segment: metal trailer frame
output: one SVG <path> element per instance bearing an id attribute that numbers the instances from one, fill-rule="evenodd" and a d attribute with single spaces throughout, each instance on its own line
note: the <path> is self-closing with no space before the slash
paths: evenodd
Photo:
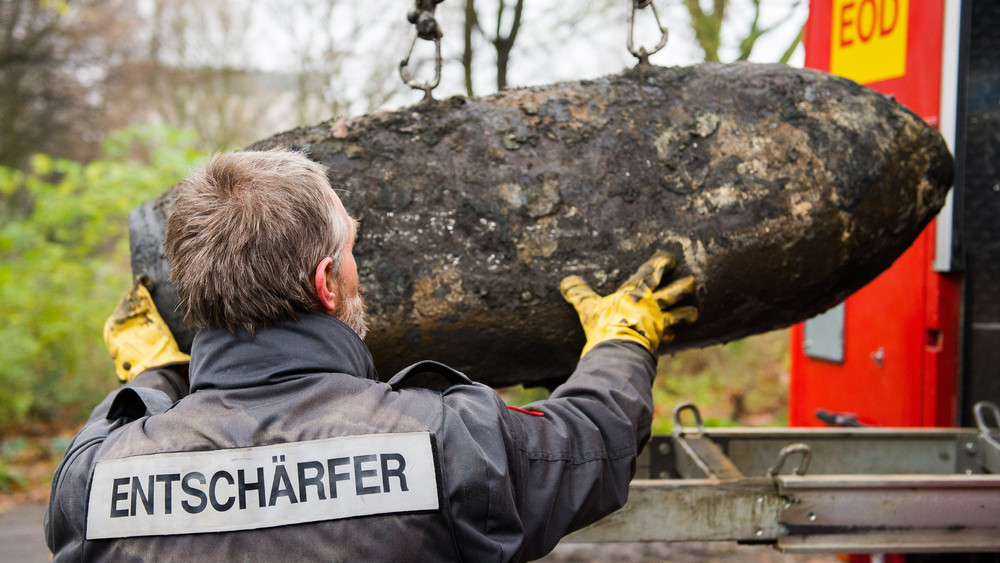
<path id="1" fill-rule="evenodd" d="M 626 505 L 619 511 L 567 537 L 568 542 L 728 541 L 771 545 L 786 553 L 911 553 L 1000 551 L 1000 430 L 988 427 L 983 419 L 989 413 L 1000 426 L 1000 413 L 992 403 L 976 404 L 977 428 L 828 428 L 704 429 L 696 408 L 688 403 L 675 409 L 675 434 L 654 436 L 642 454 Z M 694 412 L 697 424 L 693 429 L 680 426 L 679 414 L 688 408 Z M 790 475 L 782 466 L 796 464 Z"/>

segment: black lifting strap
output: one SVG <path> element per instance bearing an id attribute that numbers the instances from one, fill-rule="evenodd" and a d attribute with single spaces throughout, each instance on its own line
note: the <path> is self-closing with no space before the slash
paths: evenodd
<path id="1" fill-rule="evenodd" d="M 416 363 L 402 370 L 392 377 L 388 382 L 393 390 L 397 390 L 405 385 L 406 381 L 414 376 L 429 373 L 440 375 L 448 382 L 449 386 L 464 384 L 473 384 L 472 380 L 462 373 L 446 365 L 439 362 L 429 360 L 425 360 Z"/>

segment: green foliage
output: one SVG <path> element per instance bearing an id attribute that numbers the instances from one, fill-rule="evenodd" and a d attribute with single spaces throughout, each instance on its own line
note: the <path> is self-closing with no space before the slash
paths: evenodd
<path id="1" fill-rule="evenodd" d="M 691 350 L 660 358 L 658 369 L 659 374 L 653 385 L 654 415 L 652 430 L 654 434 L 669 434 L 673 428 L 673 410 L 680 403 L 691 402 L 698 407 L 706 427 L 763 426 L 787 426 L 788 334 L 786 330 L 749 337 L 723 345 Z M 533 401 L 547 398 L 550 394 L 544 389 L 518 386 L 498 390 L 506 403 L 515 406 L 522 406 Z M 682 415 L 682 424 L 689 426 L 694 424 L 693 417 L 689 411 Z"/>
<path id="2" fill-rule="evenodd" d="M 47 486 L 59 460 L 64 456 L 72 437 L 67 430 L 54 435 L 36 432 L 42 427 L 36 427 L 30 436 L 12 436 L 0 441 L 0 496 L 18 492 L 27 492 Z"/>
<path id="3" fill-rule="evenodd" d="M 24 488 L 27 484 L 27 480 L 23 473 L 16 468 L 0 461 L 0 492 L 7 492 Z"/>
<path id="4" fill-rule="evenodd" d="M 77 419 L 115 384 L 112 365 L 102 342 L 103 323 L 130 284 L 127 215 L 130 210 L 176 183 L 204 155 L 193 149 L 194 137 L 187 133 L 160 127 L 138 126 L 114 133 L 105 141 L 103 157 L 85 164 L 40 154 L 34 155 L 26 172 L 0 166 L 0 313 L 4 319 L 0 326 L 0 430 L 5 430 L 31 419 Z"/>
<path id="5" fill-rule="evenodd" d="M 543 387 L 525 387 L 521 385 L 514 386 L 499 389 L 497 390 L 507 405 L 518 407 L 522 407 L 535 401 L 547 399 L 551 393 Z"/>
<path id="6" fill-rule="evenodd" d="M 679 403 L 692 402 L 699 408 L 705 427 L 762 426 L 786 425 L 787 415 L 788 342 L 788 330 L 783 330 L 750 337 L 722 345 L 686 351 L 660 360 L 659 373 L 653 388 L 655 411 L 653 429 L 654 433 L 669 433 L 673 427 L 673 410 Z M 682 424 L 689 426 L 694 424 L 693 417 L 688 411 L 682 415 Z"/>

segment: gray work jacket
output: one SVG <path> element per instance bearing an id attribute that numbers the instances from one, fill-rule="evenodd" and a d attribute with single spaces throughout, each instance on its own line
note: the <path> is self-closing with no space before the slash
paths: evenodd
<path id="1" fill-rule="evenodd" d="M 260 331 L 255 339 L 214 330 L 200 332 L 193 343 L 188 392 L 181 370 L 150 370 L 109 395 L 74 439 L 53 478 L 51 498 L 45 517 L 46 540 L 56 560 L 139 560 L 508 561 L 536 559 L 550 551 L 563 536 L 623 506 L 639 452 L 649 436 L 652 411 L 651 383 L 655 375 L 655 358 L 638 344 L 618 340 L 601 344 L 582 358 L 572 376 L 546 399 L 524 407 L 535 414 L 510 410 L 493 390 L 439 364 L 425 363 L 384 383 L 377 381 L 367 347 L 345 324 L 325 314 L 303 312 L 298 320 Z M 406 386 L 410 374 L 433 371 L 449 383 L 443 392 Z M 412 454 L 382 441 L 387 436 L 414 450 Z M 86 539 L 97 534 L 126 536 L 107 539 Z M 282 510 L 299 516 L 273 517 Z"/>

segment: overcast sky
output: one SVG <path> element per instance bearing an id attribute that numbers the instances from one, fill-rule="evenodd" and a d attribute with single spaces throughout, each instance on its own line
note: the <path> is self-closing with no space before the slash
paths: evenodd
<path id="1" fill-rule="evenodd" d="M 509 82 L 513 87 L 595 77 L 617 72 L 634 65 L 635 60 L 625 48 L 630 0 L 528 0 L 510 67 Z M 405 57 L 414 29 L 406 20 L 406 14 L 413 6 L 413 0 L 375 0 L 368 2 L 344 2 L 338 9 L 335 26 L 342 35 L 339 43 L 357 54 L 345 65 L 361 75 L 360 68 L 378 59 L 396 64 Z M 278 71 L 285 69 L 296 40 L 316 33 L 316 27 L 327 24 L 310 17 L 302 18 L 295 38 L 262 9 L 253 20 L 254 36 L 267 40 L 252 42 L 253 60 L 264 69 Z M 687 24 L 688 16 L 680 0 L 656 0 L 660 15 L 670 34 L 666 47 L 651 58 L 652 63 L 666 66 L 695 64 L 703 56 Z M 437 98 L 464 93 L 462 70 L 457 61 L 462 49 L 462 1 L 445 0 L 438 8 L 437 15 L 444 31 L 442 47 L 446 61 L 441 84 L 434 92 Z M 759 40 L 751 59 L 758 62 L 775 62 L 795 37 L 807 17 L 807 8 L 803 4 L 784 25 Z M 731 36 L 724 39 L 723 60 L 735 58 L 737 35 L 749 28 L 752 13 L 749 1 L 734 1 L 727 27 Z M 476 60 L 476 93 L 488 94 L 495 90 L 494 56 L 488 45 L 480 45 Z M 639 11 L 635 46 L 654 45 L 659 37 L 649 8 Z M 761 27 L 769 26 L 788 12 L 794 0 L 763 0 Z M 418 41 L 413 63 L 419 79 L 429 78 L 431 69 L 417 65 L 432 53 L 430 42 Z M 486 30 L 494 27 L 496 0 L 479 0 L 480 17 Z M 408 105 L 421 99 L 420 92 L 410 92 L 392 99 L 390 106 Z M 575 17 L 589 7 L 607 5 L 604 16 Z M 804 53 L 801 45 L 789 64 L 803 65 Z"/>

